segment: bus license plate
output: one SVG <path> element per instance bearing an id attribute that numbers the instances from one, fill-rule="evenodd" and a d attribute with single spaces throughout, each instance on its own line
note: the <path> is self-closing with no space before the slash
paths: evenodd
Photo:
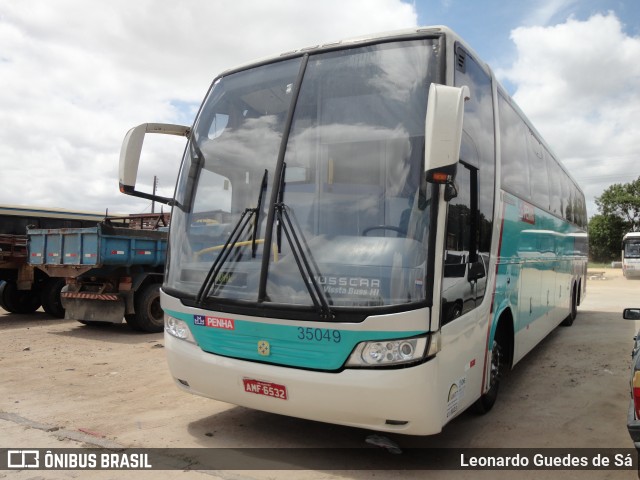
<path id="1" fill-rule="evenodd" d="M 257 394 L 280 399 L 286 400 L 288 399 L 286 386 L 273 383 L 261 381 L 253 379 L 244 378 L 243 381 L 245 392 Z"/>

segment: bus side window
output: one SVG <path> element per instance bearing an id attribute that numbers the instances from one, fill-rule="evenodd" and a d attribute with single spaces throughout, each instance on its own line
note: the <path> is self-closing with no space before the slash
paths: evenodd
<path id="1" fill-rule="evenodd" d="M 547 160 L 549 189 L 550 193 L 549 211 L 557 216 L 563 216 L 562 207 L 562 177 L 564 173 L 557 163 L 553 156 L 545 150 L 545 156 Z"/>
<path id="2" fill-rule="evenodd" d="M 465 295 L 470 298 L 464 305 L 465 312 L 479 306 L 485 297 L 486 275 L 492 238 L 495 183 L 495 141 L 492 79 L 488 71 L 461 45 L 456 44 L 456 64 L 454 74 L 454 84 L 459 87 L 463 85 L 468 86 L 471 92 L 471 98 L 465 102 L 465 111 L 460 158 L 462 164 L 458 169 L 458 187 L 469 192 L 468 205 L 468 239 L 453 243 L 467 243 L 466 249 L 468 254 L 465 261 L 464 286 L 469 291 Z M 455 317 L 460 311 L 455 307 L 447 317 L 443 308 L 443 324 Z M 456 205 L 459 213 L 462 208 L 457 199 L 451 204 Z M 448 277 L 445 271 L 445 282 L 450 283 L 453 277 Z M 450 271 L 454 271 L 460 267 L 444 267 Z M 450 215 L 457 213 L 450 210 Z"/>
<path id="3" fill-rule="evenodd" d="M 531 198 L 533 203 L 546 210 L 550 210 L 550 200 L 549 177 L 547 167 L 547 162 L 544 153 L 544 148 L 538 138 L 537 138 L 530 129 L 527 136 L 528 142 L 528 147 L 527 154 L 529 166 L 529 179 L 531 187 Z"/>
<path id="4" fill-rule="evenodd" d="M 477 282 L 469 276 L 471 267 L 479 261 L 478 250 L 478 169 L 460 161 L 457 171 L 456 182 L 458 196 L 450 202 L 448 210 L 442 293 L 442 314 L 441 321 L 443 325 L 472 310 L 476 307 L 477 295 Z M 461 155 L 470 150 L 463 148 Z"/>

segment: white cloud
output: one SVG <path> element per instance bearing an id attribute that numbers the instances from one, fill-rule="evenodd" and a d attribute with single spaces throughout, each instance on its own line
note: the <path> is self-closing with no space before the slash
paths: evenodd
<path id="1" fill-rule="evenodd" d="M 578 0 L 542 0 L 537 2 L 531 10 L 527 12 L 524 22 L 525 26 L 542 25 L 546 25 L 551 21 L 553 17 L 576 3 Z"/>
<path id="2" fill-rule="evenodd" d="M 626 183 L 640 177 L 640 67 L 640 38 L 626 35 L 620 20 L 612 13 L 604 15 L 597 14 L 582 22 L 570 17 L 565 23 L 546 27 L 521 27 L 513 30 L 511 36 L 517 47 L 518 59 L 509 70 L 499 72 L 499 76 L 515 84 L 517 89 L 513 97 L 584 189 L 587 196 L 590 216 L 596 213 L 593 199 L 612 183 Z"/>
<path id="3" fill-rule="evenodd" d="M 327 0 L 323 2 L 301 2 L 294 0 L 246 1 L 218 0 L 191 0 L 183 2 L 168 0 L 111 0 L 107 2 L 88 2 L 81 0 L 20 0 L 0 0 L 0 170 L 0 204 L 22 204 L 86 210 L 139 211 L 149 204 L 117 192 L 117 165 L 121 141 L 129 128 L 143 122 L 190 123 L 213 77 L 224 70 L 254 59 L 294 49 L 368 33 L 417 26 L 416 7 L 398 0 Z M 151 145 L 148 152 L 154 164 L 141 169 L 139 179 L 150 187 L 153 175 L 158 174 L 163 194 L 171 195 L 182 147 L 179 142 L 174 149 Z"/>

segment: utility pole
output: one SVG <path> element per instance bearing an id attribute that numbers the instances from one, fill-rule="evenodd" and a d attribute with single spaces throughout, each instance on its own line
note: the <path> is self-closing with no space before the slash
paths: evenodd
<path id="1" fill-rule="evenodd" d="M 158 182 L 157 176 L 154 175 L 153 184 L 153 195 L 155 196 L 157 190 Z M 152 200 L 151 213 L 155 213 L 155 201 Z"/>

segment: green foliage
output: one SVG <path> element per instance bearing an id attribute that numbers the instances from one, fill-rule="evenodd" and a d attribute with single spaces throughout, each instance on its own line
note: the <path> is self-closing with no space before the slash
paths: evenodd
<path id="1" fill-rule="evenodd" d="M 604 191 L 602 195 L 596 198 L 595 202 L 602 215 L 618 217 L 626 223 L 628 227 L 628 231 L 636 231 L 640 230 L 640 176 L 638 179 L 626 184 L 614 184 Z"/>
<path id="2" fill-rule="evenodd" d="M 593 261 L 600 262 L 607 262 L 620 259 L 621 251 L 621 241 L 624 234 L 631 231 L 640 231 L 640 177 L 634 181 L 624 184 L 613 184 L 603 192 L 601 196 L 594 199 L 600 213 L 591 218 L 589 225 L 590 256 Z"/>
<path id="3" fill-rule="evenodd" d="M 589 250 L 591 260 L 595 262 L 610 262 L 613 260 L 619 260 L 621 255 L 621 245 L 622 237 L 626 231 L 626 224 L 619 217 L 611 215 L 594 215 L 589 222 Z"/>

